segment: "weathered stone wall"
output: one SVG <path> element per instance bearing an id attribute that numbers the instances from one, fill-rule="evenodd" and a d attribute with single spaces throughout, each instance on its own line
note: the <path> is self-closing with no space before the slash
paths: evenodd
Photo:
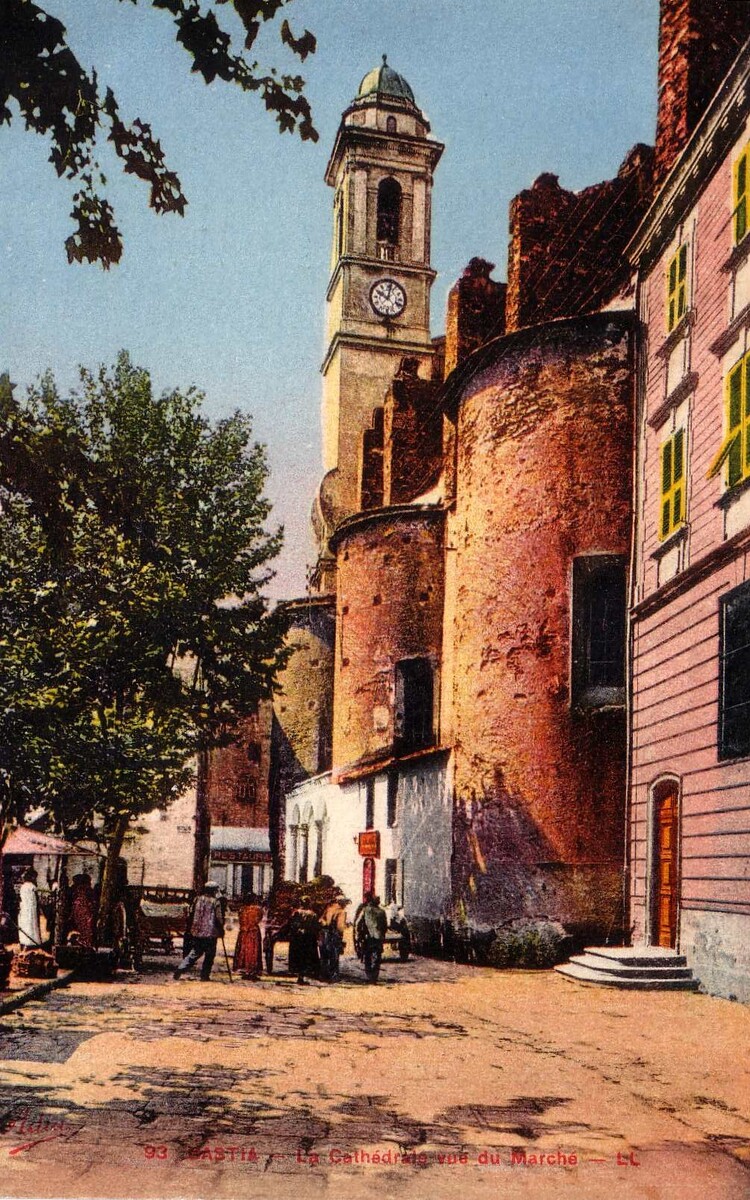
<path id="1" fill-rule="evenodd" d="M 277 869 L 283 878 L 285 796 L 302 781 L 330 769 L 333 714 L 333 672 L 335 599 L 331 596 L 320 596 L 291 601 L 285 606 L 291 620 L 287 641 L 295 650 L 279 677 L 279 691 L 274 701 L 273 744 L 270 790 L 270 817 L 271 847 Z"/>
<path id="2" fill-rule="evenodd" d="M 505 318 L 506 285 L 490 278 L 495 265 L 475 256 L 470 261 L 462 275 L 449 292 L 446 319 L 445 358 L 444 370 L 447 375 L 483 342 L 504 332 Z"/>
<path id="3" fill-rule="evenodd" d="M 625 727 L 623 710 L 575 710 L 570 695 L 572 561 L 575 556 L 597 552 L 628 555 L 631 515 L 632 394 L 631 317 L 611 313 L 557 323 L 498 341 L 493 357 L 465 388 L 458 405 L 457 501 L 445 537 L 455 555 L 446 607 L 446 662 L 450 662 L 452 727 L 455 749 L 454 901 L 475 927 L 498 926 L 514 920 L 546 917 L 595 937 L 620 920 L 625 774 Z"/>
<path id="4" fill-rule="evenodd" d="M 750 3 L 746 0 L 661 0 L 659 51 L 659 101 L 656 142 L 656 180 L 661 181 L 688 140 L 699 121 L 707 105 L 743 44 L 750 35 Z"/>
<path id="5" fill-rule="evenodd" d="M 388 754 L 394 745 L 395 664 L 403 658 L 430 655 L 437 669 L 440 653 L 443 606 L 443 512 L 436 508 L 404 506 L 348 519 L 335 536 L 338 568 L 336 653 L 335 658 L 333 760 L 334 772 L 354 763 Z"/>

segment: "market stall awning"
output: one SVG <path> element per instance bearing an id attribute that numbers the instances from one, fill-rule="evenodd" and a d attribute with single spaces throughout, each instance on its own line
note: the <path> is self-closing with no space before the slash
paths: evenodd
<path id="1" fill-rule="evenodd" d="M 12 830 L 8 836 L 2 848 L 3 856 L 22 855 L 26 856 L 33 855 L 64 856 L 98 854 L 98 851 L 74 845 L 61 838 L 26 828 L 19 827 Z"/>

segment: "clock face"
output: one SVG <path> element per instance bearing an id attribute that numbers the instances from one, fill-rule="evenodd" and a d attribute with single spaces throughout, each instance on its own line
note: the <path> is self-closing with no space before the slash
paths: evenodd
<path id="1" fill-rule="evenodd" d="M 404 289 L 397 281 L 387 278 L 383 278 L 375 283 L 370 290 L 370 303 L 375 312 L 384 317 L 397 317 L 404 311 L 406 304 L 406 294 Z"/>

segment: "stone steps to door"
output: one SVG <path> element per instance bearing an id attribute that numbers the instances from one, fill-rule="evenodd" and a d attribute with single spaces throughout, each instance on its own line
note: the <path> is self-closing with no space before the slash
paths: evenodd
<path id="1" fill-rule="evenodd" d="M 583 955 L 574 956 L 566 963 L 555 968 L 559 973 L 578 982 L 631 990 L 697 990 L 699 984 L 687 966 L 685 956 L 668 949 L 657 947 L 587 947 Z"/>

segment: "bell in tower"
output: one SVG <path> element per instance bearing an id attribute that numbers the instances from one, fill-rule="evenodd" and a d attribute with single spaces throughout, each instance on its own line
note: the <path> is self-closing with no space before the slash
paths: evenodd
<path id="1" fill-rule="evenodd" d="M 325 177 L 334 192 L 331 272 L 326 299 L 326 353 L 322 368 L 323 380 L 322 420 L 324 476 L 315 506 L 314 522 L 323 557 L 328 534 L 341 520 L 359 510 L 359 451 L 364 430 L 372 426 L 373 412 L 381 404 L 404 356 L 418 359 L 420 371 L 427 377 L 433 352 L 430 335 L 430 291 L 435 275 L 430 263 L 431 198 L 433 175 L 444 147 L 429 136 L 430 126 L 406 80 L 389 66 L 384 55 L 382 63 L 364 77 L 354 102 L 344 111 Z"/>

